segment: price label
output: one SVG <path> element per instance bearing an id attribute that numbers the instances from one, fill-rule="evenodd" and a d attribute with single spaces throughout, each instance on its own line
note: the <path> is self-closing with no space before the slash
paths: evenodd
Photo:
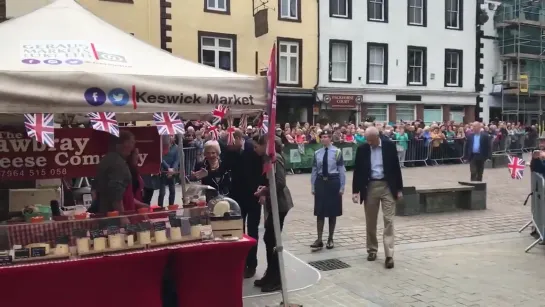
<path id="1" fill-rule="evenodd" d="M 35 247 L 31 248 L 31 253 L 30 251 L 31 257 L 42 257 L 46 256 L 46 248 L 44 247 Z"/>
<path id="2" fill-rule="evenodd" d="M 30 250 L 27 248 L 21 248 L 23 249 L 18 249 L 14 250 L 14 258 L 17 259 L 25 259 L 30 257 Z"/>
<path id="3" fill-rule="evenodd" d="M 0 266 L 6 266 L 11 264 L 12 262 L 12 257 L 9 255 L 1 255 L 0 258 Z"/>
<path id="4" fill-rule="evenodd" d="M 95 230 L 91 230 L 90 233 L 91 239 L 95 239 L 97 238 L 104 237 L 104 231 L 101 229 L 93 229 Z"/>
<path id="5" fill-rule="evenodd" d="M 159 231 L 166 230 L 166 223 L 164 222 L 157 222 L 153 224 L 154 231 Z"/>
<path id="6" fill-rule="evenodd" d="M 120 228 L 117 226 L 112 226 L 114 225 L 107 227 L 107 234 L 110 235 L 115 235 L 120 233 Z"/>

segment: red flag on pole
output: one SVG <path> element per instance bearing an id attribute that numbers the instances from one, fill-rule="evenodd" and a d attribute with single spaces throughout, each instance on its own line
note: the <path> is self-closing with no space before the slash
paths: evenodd
<path id="1" fill-rule="evenodd" d="M 269 64 L 267 71 L 268 107 L 267 106 L 268 122 L 268 142 L 266 154 L 270 157 L 270 161 L 266 162 L 263 168 L 263 172 L 266 173 L 272 170 L 272 163 L 274 163 L 276 159 L 275 144 L 275 132 L 274 134 L 276 123 L 276 97 L 277 93 L 276 82 L 277 75 L 276 56 L 276 46 L 277 45 L 273 44 Z"/>

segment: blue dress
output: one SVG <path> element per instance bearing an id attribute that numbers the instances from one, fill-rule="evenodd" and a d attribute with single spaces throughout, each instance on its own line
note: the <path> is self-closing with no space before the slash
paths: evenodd
<path id="1" fill-rule="evenodd" d="M 344 161 L 342 155 L 342 151 L 331 144 L 327 149 L 323 148 L 315 151 L 311 177 L 312 190 L 314 193 L 314 215 L 320 217 L 336 217 L 342 215 L 342 195 L 339 193 L 344 191 L 346 179 Z M 324 163 L 326 156 L 327 154 L 327 162 Z"/>

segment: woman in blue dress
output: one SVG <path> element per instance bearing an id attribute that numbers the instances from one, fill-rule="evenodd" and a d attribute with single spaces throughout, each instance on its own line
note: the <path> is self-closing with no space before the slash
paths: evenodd
<path id="1" fill-rule="evenodd" d="M 331 139 L 332 133 L 325 129 L 320 135 L 320 140 L 323 147 L 315 152 L 311 177 L 312 192 L 314 196 L 314 214 L 317 218 L 317 239 L 310 247 L 313 249 L 321 249 L 324 245 L 322 239 L 323 231 L 325 223 L 325 218 L 328 218 L 329 234 L 326 246 L 327 250 L 334 248 L 333 236 L 336 224 L 336 218 L 342 215 L 342 196 L 344 192 L 346 179 L 345 172 L 346 172 L 341 150 L 331 144 Z"/>

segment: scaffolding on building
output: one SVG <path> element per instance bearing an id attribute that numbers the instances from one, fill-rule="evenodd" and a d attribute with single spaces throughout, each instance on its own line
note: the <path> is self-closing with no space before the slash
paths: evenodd
<path id="1" fill-rule="evenodd" d="M 502 84 L 501 99 L 501 110 L 502 120 L 527 124 L 539 124 L 542 128 L 543 117 L 542 101 L 545 95 L 545 0 L 504 0 L 495 12 L 494 22 L 498 35 L 498 48 L 501 61 L 501 71 L 494 79 L 494 84 Z"/>

